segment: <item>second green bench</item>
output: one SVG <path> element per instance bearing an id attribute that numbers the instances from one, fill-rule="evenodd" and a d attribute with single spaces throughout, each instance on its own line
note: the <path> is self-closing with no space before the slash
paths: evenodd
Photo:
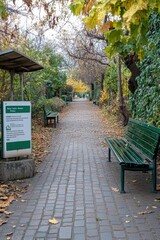
<path id="1" fill-rule="evenodd" d="M 50 121 L 50 124 L 53 119 L 54 121 L 54 128 L 56 128 L 56 126 L 59 121 L 59 114 L 58 112 L 54 112 L 49 105 L 44 105 L 44 126 L 47 126 L 48 125 L 48 121 Z"/>

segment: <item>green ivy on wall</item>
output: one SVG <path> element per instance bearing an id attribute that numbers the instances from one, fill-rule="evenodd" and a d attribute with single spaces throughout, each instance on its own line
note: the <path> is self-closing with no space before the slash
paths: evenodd
<path id="1" fill-rule="evenodd" d="M 155 126 L 160 127 L 160 15 L 155 14 L 153 13 L 150 17 L 149 26 L 149 30 L 147 34 L 147 37 L 149 41 L 149 45 L 145 47 L 145 56 L 144 60 L 140 63 L 140 67 L 141 73 L 137 80 L 138 84 L 138 88 L 134 94 L 130 98 L 130 105 L 133 118 L 141 119 L 146 122 Z"/>

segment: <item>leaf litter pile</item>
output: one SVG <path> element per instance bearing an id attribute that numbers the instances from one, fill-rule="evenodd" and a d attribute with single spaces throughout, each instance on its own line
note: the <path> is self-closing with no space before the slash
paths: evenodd
<path id="1" fill-rule="evenodd" d="M 1 183 L 0 186 L 0 226 L 6 223 L 7 223 L 7 217 L 8 219 L 10 215 L 14 213 L 15 212 L 11 212 L 7 211 L 8 206 L 14 201 L 18 198 L 21 198 L 23 193 L 27 192 L 27 190 L 30 185 L 31 184 L 24 184 L 26 183 L 22 180 L 17 180 L 15 181 L 10 181 L 6 183 Z M 2 218 L 3 215 L 3 220 Z"/>
<path id="2" fill-rule="evenodd" d="M 35 164 L 37 165 L 42 162 L 43 157 L 47 155 L 49 153 L 48 149 L 50 145 L 51 140 L 53 132 L 53 128 L 51 127 L 46 127 L 48 128 L 43 127 L 43 121 L 40 119 L 35 120 L 35 118 L 32 122 L 32 154 L 35 160 Z"/>
<path id="3" fill-rule="evenodd" d="M 103 110 L 102 111 L 102 121 L 104 128 L 105 133 L 107 137 L 122 137 L 124 135 L 125 127 L 123 127 L 122 123 L 119 121 L 118 121 L 117 117 L 113 115 L 108 113 L 107 111 Z"/>

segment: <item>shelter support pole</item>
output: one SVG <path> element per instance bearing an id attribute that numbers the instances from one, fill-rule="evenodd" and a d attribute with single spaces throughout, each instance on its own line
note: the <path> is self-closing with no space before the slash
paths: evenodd
<path id="1" fill-rule="evenodd" d="M 24 74 L 22 71 L 20 74 L 19 72 L 20 80 L 20 86 L 21 98 L 22 102 L 24 99 L 23 88 L 24 78 Z"/>
<path id="2" fill-rule="evenodd" d="M 12 70 L 10 72 L 10 81 L 11 79 L 10 84 L 11 84 L 10 87 L 10 100 L 13 101 L 14 93 L 14 84 L 13 86 L 15 72 L 16 71 Z"/>

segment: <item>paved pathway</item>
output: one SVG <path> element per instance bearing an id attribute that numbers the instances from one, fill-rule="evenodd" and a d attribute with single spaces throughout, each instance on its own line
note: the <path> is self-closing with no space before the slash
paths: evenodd
<path id="1" fill-rule="evenodd" d="M 42 240 L 46 239 L 59 240 L 123 240 L 127 239 L 131 240 L 156 240 L 160 239 L 160 201 L 154 201 L 160 197 L 160 194 L 154 194 L 150 192 L 151 188 L 150 175 L 132 172 L 126 173 L 126 194 L 120 194 L 117 190 L 119 183 L 119 165 L 114 161 L 110 163 L 107 162 L 107 149 L 103 143 L 105 135 L 99 115 L 100 111 L 95 105 L 86 101 L 76 101 L 70 104 L 70 110 L 63 119 L 61 119 L 54 135 L 53 142 L 50 153 L 39 167 L 39 171 L 34 178 L 25 181 L 31 184 L 27 193 L 23 195 L 24 202 L 20 199 L 12 204 L 8 210 L 16 212 L 8 219 L 7 224 L 0 227 L 0 239 L 7 239 L 6 234 L 12 232 L 14 234 L 8 239 L 17 240 Z M 54 217 L 60 222 L 56 225 L 50 224 L 48 220 Z"/>

